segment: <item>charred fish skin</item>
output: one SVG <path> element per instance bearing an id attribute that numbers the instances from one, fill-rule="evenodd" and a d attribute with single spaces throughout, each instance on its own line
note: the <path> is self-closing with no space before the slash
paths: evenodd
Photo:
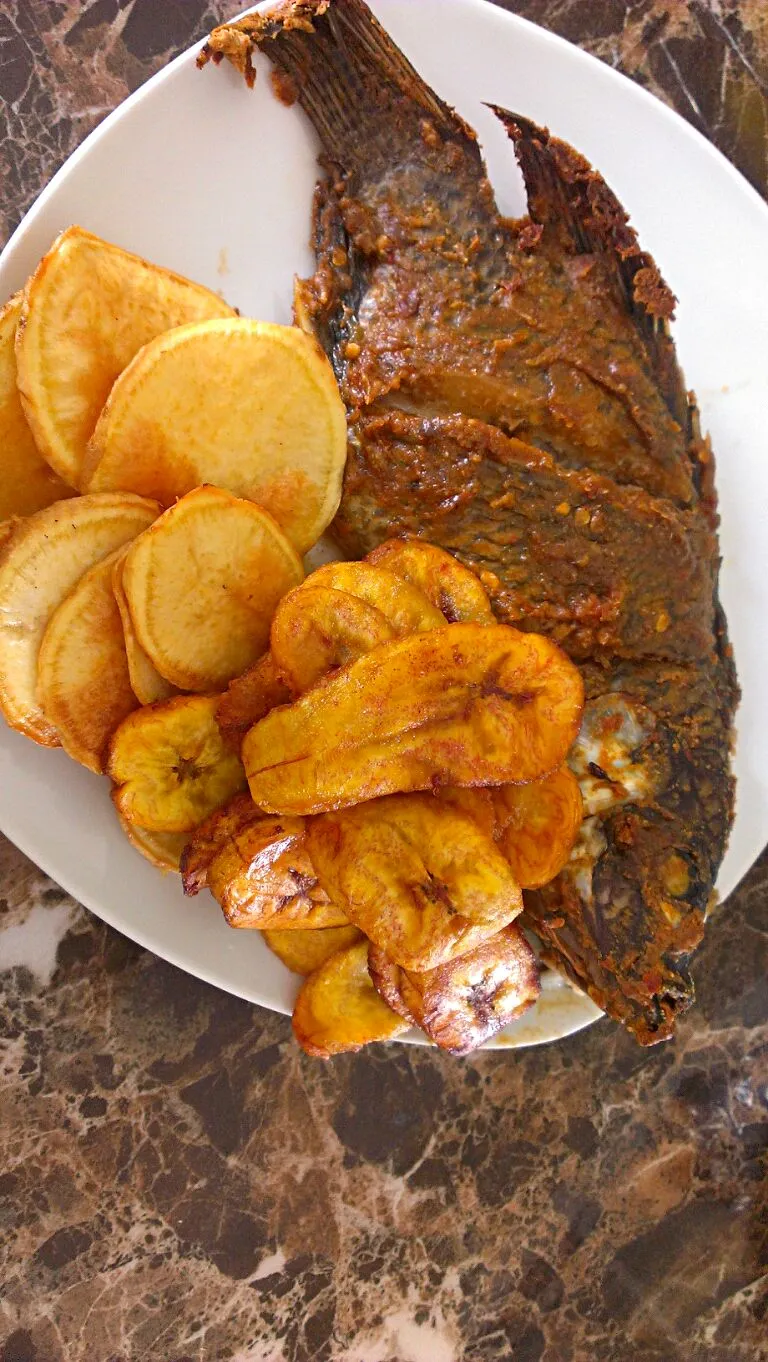
<path id="1" fill-rule="evenodd" d="M 618 704 L 620 732 L 645 715 L 630 782 L 584 777 L 599 805 L 591 811 L 573 862 L 552 886 L 528 897 L 527 912 L 553 962 L 646 1045 L 667 1038 L 694 995 L 688 961 L 699 939 L 732 818 L 731 727 L 739 692 L 716 588 L 719 564 L 713 458 L 680 372 L 668 326 L 675 300 L 607 184 L 578 153 L 520 115 L 494 109 L 509 133 L 526 182 L 530 216 L 516 224 L 499 217 L 474 133 L 423 82 L 360 0 L 288 0 L 277 8 L 214 31 L 202 59 L 229 57 L 249 77 L 251 50 L 261 46 L 292 86 L 322 139 L 326 174 L 314 205 L 316 274 L 296 288 L 296 320 L 317 335 L 334 366 L 350 419 L 349 460 L 335 535 L 351 557 L 363 555 L 394 532 L 420 535 L 452 551 L 480 572 L 500 619 L 555 637 L 584 669 L 590 696 L 584 731 Z"/>

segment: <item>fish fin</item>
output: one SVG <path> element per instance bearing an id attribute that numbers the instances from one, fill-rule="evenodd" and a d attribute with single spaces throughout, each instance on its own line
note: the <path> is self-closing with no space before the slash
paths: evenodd
<path id="1" fill-rule="evenodd" d="M 691 431 L 688 396 L 668 328 L 677 302 L 650 254 L 642 250 L 624 207 L 602 177 L 580 153 L 530 120 L 495 105 L 489 105 L 511 137 L 524 179 L 532 222 L 557 235 L 564 251 L 599 255 L 613 263 L 618 288 L 646 346 L 657 382 L 673 415 L 685 431 Z"/>
<path id="2" fill-rule="evenodd" d="M 251 14 L 214 30 L 198 57 L 198 66 L 227 59 L 244 75 L 250 86 L 255 81 L 252 52 L 261 47 L 284 76 L 313 123 L 329 157 L 349 170 L 369 168 L 372 157 L 389 166 L 399 146 L 411 151 L 415 136 L 461 139 L 476 146 L 476 135 L 424 82 L 362 0 L 285 0 L 267 13 Z"/>

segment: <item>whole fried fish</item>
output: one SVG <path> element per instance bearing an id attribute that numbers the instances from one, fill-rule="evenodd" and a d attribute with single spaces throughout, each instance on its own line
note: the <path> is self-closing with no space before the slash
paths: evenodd
<path id="1" fill-rule="evenodd" d="M 552 636 L 583 667 L 589 701 L 572 760 L 584 790 L 588 815 L 570 865 L 551 886 L 527 897 L 527 912 L 549 958 L 646 1045 L 667 1038 L 694 994 L 687 961 L 699 941 L 731 821 L 730 732 L 738 691 L 717 592 L 719 562 L 713 458 L 678 366 L 668 326 L 676 302 L 609 187 L 579 154 L 521 116 L 494 109 L 509 133 L 524 176 L 530 213 L 517 223 L 500 217 L 473 131 L 426 86 L 361 0 L 286 0 L 275 8 L 214 31 L 199 61 L 229 59 L 252 81 L 251 50 L 262 46 L 276 66 L 282 94 L 299 99 L 322 139 L 326 172 L 314 203 L 316 274 L 296 287 L 296 319 L 316 334 L 333 363 L 349 415 L 349 459 L 335 535 L 350 556 L 362 556 L 392 534 L 421 535 L 476 568 L 502 621 Z"/>

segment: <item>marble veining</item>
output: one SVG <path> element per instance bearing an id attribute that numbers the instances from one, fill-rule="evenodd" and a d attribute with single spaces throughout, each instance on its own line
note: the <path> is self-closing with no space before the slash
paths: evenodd
<path id="1" fill-rule="evenodd" d="M 768 1358 L 768 1200 L 768 856 L 764 856 L 712 924 L 696 966 L 698 1001 L 672 1045 L 645 1053 L 607 1021 L 556 1046 L 455 1061 L 418 1048 L 378 1048 L 322 1067 L 295 1050 L 287 1021 L 219 993 L 154 958 L 86 913 L 5 841 L 0 842 L 0 1358 L 2 1362 L 592 1362 L 755 1362 Z M 4 0 L 0 8 L 0 239 L 5 239 L 53 171 L 107 112 L 171 56 L 237 8 L 224 0 Z M 508 7 L 580 44 L 658 93 L 718 144 L 763 192 L 768 188 L 768 6 L 761 0 L 501 0 Z"/>

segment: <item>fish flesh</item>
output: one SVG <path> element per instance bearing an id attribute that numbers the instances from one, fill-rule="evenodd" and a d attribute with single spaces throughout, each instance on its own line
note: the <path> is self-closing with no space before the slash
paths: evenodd
<path id="1" fill-rule="evenodd" d="M 499 213 L 474 131 L 426 85 L 361 0 L 285 0 L 265 13 L 253 14 L 213 31 L 199 61 L 228 59 L 253 82 L 252 51 L 261 47 L 275 65 L 281 97 L 299 101 L 320 135 L 323 171 L 314 206 L 315 274 L 296 286 L 296 321 L 316 335 L 331 360 L 349 416 L 349 456 L 334 536 L 348 556 L 361 557 L 392 535 L 418 535 L 452 552 L 480 574 L 499 620 L 554 638 L 583 669 L 588 699 L 582 731 L 571 758 L 585 795 L 587 815 L 570 864 L 552 885 L 526 896 L 526 913 L 547 958 L 646 1045 L 668 1038 L 693 997 L 689 958 L 700 940 L 732 819 L 731 730 L 739 689 L 717 592 L 719 560 L 713 454 L 678 365 L 669 325 L 676 301 L 609 186 L 578 152 L 526 118 L 495 106 L 522 171 L 529 205 L 526 217 L 512 222 Z"/>

